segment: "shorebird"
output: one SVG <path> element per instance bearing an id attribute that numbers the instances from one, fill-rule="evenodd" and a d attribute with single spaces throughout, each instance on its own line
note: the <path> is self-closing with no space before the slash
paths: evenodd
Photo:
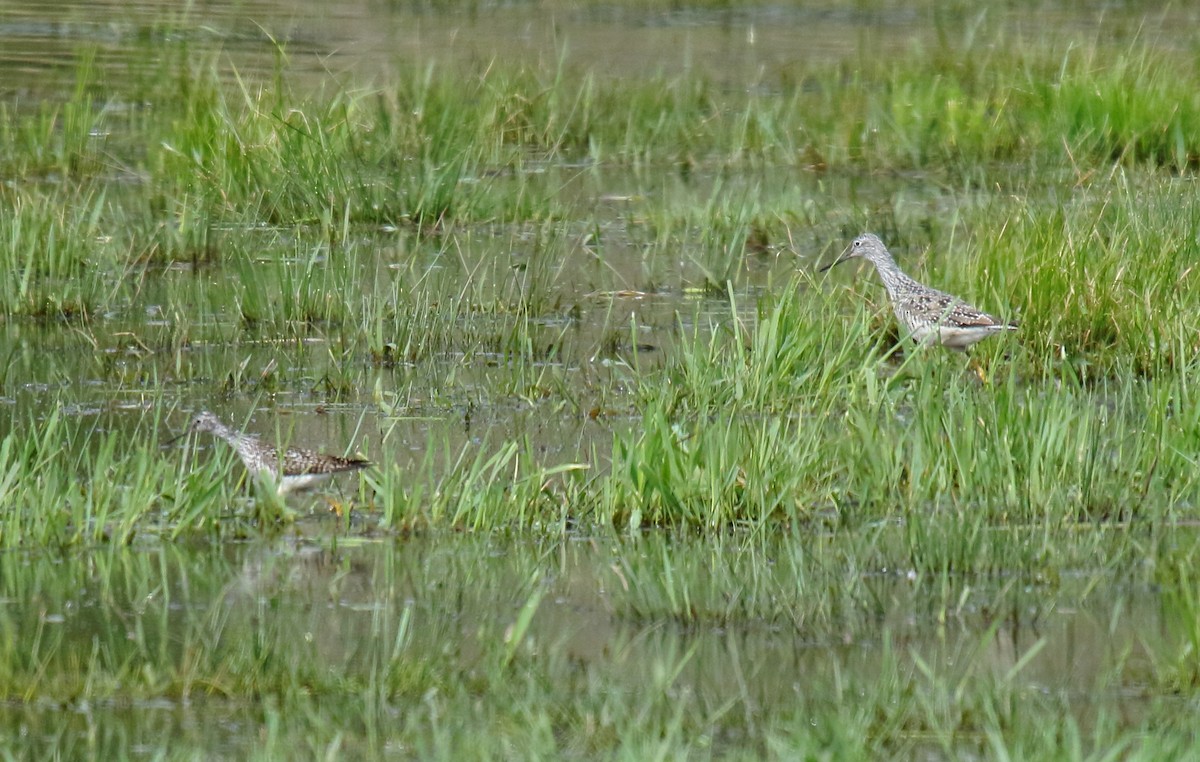
<path id="1" fill-rule="evenodd" d="M 1018 326 L 972 307 L 959 298 L 917 282 L 901 270 L 879 237 L 870 233 L 864 233 L 855 238 L 848 249 L 834 262 L 819 270 L 823 272 L 842 262 L 856 258 L 864 258 L 873 264 L 884 284 L 897 320 L 913 339 L 920 344 L 938 344 L 957 351 L 964 351 L 973 344 L 993 334 L 1016 330 Z"/>
<path id="2" fill-rule="evenodd" d="M 319 453 L 303 448 L 289 447 L 281 455 L 278 448 L 257 437 L 229 428 L 212 412 L 202 411 L 195 415 L 184 432 L 167 443 L 174 442 L 194 432 L 209 433 L 223 440 L 235 449 L 248 471 L 257 476 L 267 475 L 276 486 L 279 496 L 308 489 L 336 474 L 358 470 L 370 466 L 370 461 L 356 458 L 346 458 Z"/>

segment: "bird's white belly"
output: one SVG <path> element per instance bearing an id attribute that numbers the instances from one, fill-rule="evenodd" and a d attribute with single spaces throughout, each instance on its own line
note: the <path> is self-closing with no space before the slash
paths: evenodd
<path id="1" fill-rule="evenodd" d="M 920 344 L 929 345 L 941 345 L 951 349 L 960 350 L 965 349 L 989 335 L 994 330 L 988 327 L 978 326 L 964 327 L 946 323 L 936 323 L 929 321 L 911 319 L 906 314 L 900 321 L 908 331 L 912 340 Z"/>
<path id="2" fill-rule="evenodd" d="M 288 474 L 281 478 L 277 476 L 270 470 L 265 469 L 260 472 L 260 477 L 271 482 L 275 485 L 277 493 L 281 496 L 291 493 L 304 491 L 330 478 L 333 473 Z"/>

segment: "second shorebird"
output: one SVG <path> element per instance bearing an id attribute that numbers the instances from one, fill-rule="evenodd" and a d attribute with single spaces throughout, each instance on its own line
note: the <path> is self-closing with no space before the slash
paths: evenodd
<path id="1" fill-rule="evenodd" d="M 268 476 L 274 483 L 280 496 L 308 489 L 335 474 L 362 469 L 372 465 L 368 460 L 346 458 L 319 453 L 303 448 L 289 447 L 281 454 L 277 448 L 252 435 L 237 431 L 225 425 L 211 412 L 204 411 L 195 415 L 184 433 L 170 441 L 175 441 L 194 432 L 209 433 L 223 440 L 235 449 L 247 469 L 254 476 Z"/>
<path id="2" fill-rule="evenodd" d="M 882 279 L 895 315 L 902 327 L 916 342 L 924 344 L 937 344 L 960 351 L 991 335 L 1017 329 L 1018 326 L 976 309 L 954 296 L 922 284 L 911 278 L 898 267 L 889 251 L 878 236 L 867 232 L 855 238 L 845 253 L 832 263 L 819 270 L 823 272 L 842 262 L 856 258 L 863 258 L 872 263 Z"/>

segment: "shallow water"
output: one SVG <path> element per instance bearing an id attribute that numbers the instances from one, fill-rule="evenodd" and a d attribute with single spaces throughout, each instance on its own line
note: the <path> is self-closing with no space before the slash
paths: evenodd
<path id="1" fill-rule="evenodd" d="M 218 54 L 244 77 L 270 76 L 275 70 L 280 49 L 286 51 L 290 74 L 318 89 L 329 77 L 343 83 L 371 83 L 405 67 L 468 64 L 494 60 L 586 67 L 613 77 L 644 76 L 648 71 L 700 73 L 733 88 L 779 87 L 803 62 L 846 59 L 865 51 L 880 57 L 915 46 L 936 48 L 944 36 L 971 38 L 986 20 L 998 19 L 1011 37 L 1040 39 L 1047 34 L 1093 39 L 1127 35 L 1131 26 L 1158 44 L 1184 48 L 1191 44 L 1187 31 L 1200 12 L 1182 3 L 1161 7 L 1098 2 L 981 9 L 937 3 L 895 5 L 891 3 L 781 3 L 757 5 L 546 2 L 379 2 L 371 0 L 276 2 L 261 0 L 189 3 L 103 1 L 94 3 L 5 2 L 0 8 L 0 100 L 53 98 L 69 91 L 81 50 L 90 52 L 107 76 L 123 76 L 163 64 L 183 50 L 190 56 Z"/>
<path id="2" fill-rule="evenodd" d="M 1171 614 L 1152 587 L 1082 574 L 1052 585 L 915 578 L 904 571 L 868 571 L 861 579 L 872 603 L 858 610 L 812 605 L 839 594 L 821 586 L 798 586 L 787 563 L 808 545 L 802 538 L 774 542 L 689 540 L 652 534 L 623 540 L 589 537 L 531 540 L 447 534 L 363 542 L 296 536 L 234 544 L 204 552 L 185 547 L 147 547 L 118 552 L 100 550 L 63 559 L 12 553 L 0 559 L 0 627 L 18 642 L 30 643 L 49 675 L 81 658 L 184 672 L 186 663 L 237 665 L 263 651 L 362 681 L 383 661 L 431 665 L 449 682 L 480 671 L 535 594 L 537 612 L 522 640 L 521 656 L 555 683 L 569 683 L 582 669 L 606 691 L 633 691 L 650 675 L 678 671 L 671 689 L 706 706 L 733 705 L 738 713 L 811 699 L 843 681 L 845 689 L 918 674 L 924 665 L 934 665 L 942 679 L 1007 680 L 1019 689 L 1063 697 L 1084 729 L 1101 709 L 1136 721 L 1140 708 L 1136 675 L 1177 648 Z M 213 693 L 223 678 L 198 669 L 194 685 L 172 684 L 162 697 L 95 704 L 82 700 L 51 706 L 8 702 L 0 707 L 0 735 L 19 734 L 36 748 L 56 742 L 72 747 L 104 727 L 100 746 L 148 754 L 161 750 L 164 738 L 235 757 L 257 748 L 261 727 Z M 736 565 L 743 554 L 773 580 L 756 582 L 794 591 L 754 614 L 720 622 L 683 620 L 666 614 L 647 590 L 692 556 L 712 556 Z M 739 592 L 737 579 L 687 579 L 696 603 Z M 1097 671 L 1109 668 L 1120 653 L 1126 689 L 1095 692 Z M 422 698 L 402 692 L 383 714 L 415 712 Z"/>
<path id="3" fill-rule="evenodd" d="M 469 64 L 495 59 L 592 67 L 611 76 L 644 75 L 647 71 L 707 73 L 734 88 L 776 82 L 798 58 L 835 58 L 853 52 L 863 43 L 899 48 L 916 39 L 927 39 L 931 31 L 919 11 L 893 8 L 813 10 L 783 5 L 741 8 L 644 7 L 637 4 L 530 3 L 312 2 L 211 2 L 184 5 L 153 2 L 56 3 L 8 2 L 0 10 L 0 72 L 6 73 L 0 96 L 50 97 L 67 89 L 81 49 L 92 49 L 98 66 L 115 74 L 160 65 L 184 45 L 195 55 L 219 53 L 242 75 L 266 77 L 275 69 L 278 45 L 285 50 L 294 74 L 316 86 L 330 76 L 344 82 L 369 82 L 402 67 Z"/>

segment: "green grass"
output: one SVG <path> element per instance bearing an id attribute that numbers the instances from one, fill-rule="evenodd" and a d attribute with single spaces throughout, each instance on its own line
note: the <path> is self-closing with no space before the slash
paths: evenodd
<path id="1" fill-rule="evenodd" d="M 905 49 L 788 64 L 747 89 L 696 71 L 620 79 L 570 63 L 400 67 L 378 86 L 299 95 L 281 69 L 263 82 L 183 45 L 167 65 L 117 80 L 83 55 L 74 89 L 35 107 L 0 111 L 0 601 L 0 686 L 0 745 L 28 754 L 226 756 L 610 757 L 1167 758 L 1190 750 L 1198 675 L 1194 535 L 1200 420 L 1193 381 L 1200 363 L 1193 176 L 1200 153 L 1200 77 L 1193 54 L 1120 30 L 1064 40 L 958 10 L 939 17 L 937 33 Z M 876 274 L 849 266 L 816 274 L 856 232 L 878 231 L 909 273 L 1022 325 L 963 356 L 901 348 Z M 281 505 L 256 491 L 224 445 L 163 445 L 200 406 L 237 414 L 262 436 L 363 452 L 378 465 L 335 488 L 340 518 L 320 498 Z M 1071 651 L 1069 628 L 1089 634 Z"/>
<path id="2" fill-rule="evenodd" d="M 24 138 L 12 158 L 47 156 L 41 171 L 62 173 L 65 181 L 48 188 L 20 183 L 3 196 L 4 277 L 0 278 L 0 307 L 8 316 L 67 317 L 134 309 L 149 278 L 167 262 L 209 268 L 244 285 L 235 304 L 246 324 L 336 325 L 349 337 L 365 333 L 381 361 L 422 352 L 388 337 L 412 322 L 402 317 L 433 302 L 470 298 L 471 309 L 532 309 L 537 316 L 560 309 L 575 284 L 561 266 L 564 245 L 607 227 L 602 246 L 642 246 L 641 276 L 614 286 L 652 290 L 665 284 L 723 292 L 727 283 L 748 284 L 745 256 L 802 243 L 828 249 L 862 227 L 878 228 L 898 250 L 926 246 L 955 265 L 938 281 L 1018 315 L 1029 327 L 1028 373 L 1053 374 L 1056 357 L 1112 371 L 1151 373 L 1186 360 L 1195 327 L 1163 316 L 1194 312 L 1192 290 L 1177 286 L 1187 276 L 1194 212 L 1185 181 L 1172 181 L 1161 169 L 1186 169 L 1196 149 L 1185 130 L 1168 126 L 1170 148 L 1153 146 L 1146 114 L 1167 113 L 1184 124 L 1194 88 L 1188 74 L 1166 76 L 1163 55 L 1137 42 L 1100 67 L 1098 52 L 1061 53 L 1041 44 L 982 57 L 961 72 L 944 56 L 919 56 L 881 72 L 864 67 L 849 87 L 833 87 L 837 71 L 813 73 L 821 85 L 738 100 L 692 80 L 602 83 L 561 70 L 504 72 L 495 66 L 468 82 L 429 69 L 381 93 L 343 93 L 327 101 L 291 103 L 287 90 L 226 89 L 206 64 L 163 75 L 143 97 L 160 105 L 157 120 L 138 113 L 105 129 L 126 131 L 140 153 L 112 147 L 107 162 L 80 163 L 71 156 L 94 149 L 67 146 L 60 122 L 77 123 L 95 96 L 79 94 L 60 108 L 69 114 L 11 114 L 0 122 Z M 956 208 L 950 216 L 871 200 L 862 208 L 828 205 L 777 180 L 747 180 L 735 174 L 763 167 L 803 166 L 804 146 L 788 144 L 796 124 L 826 158 L 823 171 L 847 174 L 914 169 L 935 173 Z M 555 193 L 570 177 L 530 169 L 583 160 L 605 167 L 658 167 L 640 180 L 651 193 L 618 213 L 619 232 L 601 211 L 584 212 L 579 230 L 562 239 L 573 212 Z M 514 236 L 538 235 L 532 263 L 520 262 L 524 294 L 501 282 L 500 260 L 476 254 L 480 223 L 511 225 Z M 1005 151 L 971 142 L 1005 130 L 990 123 L 943 121 L 945 108 L 975 93 L 995 120 L 1010 112 L 1019 132 Z M 999 181 L 1012 190 L 976 206 L 970 202 L 971 187 L 993 163 L 1038 168 L 1032 180 L 1004 172 Z M 427 254 L 472 273 L 430 283 L 428 258 L 395 262 L 381 271 L 373 248 L 386 242 L 408 257 Z M 707 191 L 673 190 L 652 176 L 717 171 Z M 381 293 L 364 308 L 358 297 L 377 273 L 401 282 L 402 294 Z M 878 145 L 853 147 L 836 130 L 859 119 Z M 782 129 L 759 142 L 747 133 L 748 114 Z M 111 191 L 114 165 L 141 178 L 131 190 Z M 1061 93 L 1073 88 L 1101 95 L 1091 111 Z M 168 310 L 188 314 L 195 294 L 172 294 Z M 679 249 L 687 251 L 683 284 L 671 284 Z M 953 156 L 926 156 L 910 146 L 956 147 Z M 33 160 L 9 168 L 29 179 L 39 170 Z M 1102 95 L 1109 90 L 1152 101 L 1128 103 Z M 937 116 L 933 126 L 904 123 L 928 112 Z M 679 167 L 679 146 L 692 146 L 687 169 Z M 1104 126 L 1100 134 L 1070 127 L 1072 122 Z M 1054 99 L 1029 85 L 1051 81 Z M 644 87 L 652 102 L 629 92 Z M 397 231 L 381 238 L 377 224 Z"/>
<path id="3" fill-rule="evenodd" d="M 113 751 L 172 743 L 175 754 L 208 748 L 272 756 L 289 747 L 371 754 L 399 746 L 442 758 L 466 753 L 469 740 L 491 737 L 493 754 L 638 756 L 651 749 L 723 755 L 811 753 L 899 758 L 927 750 L 953 756 L 968 752 L 1091 757 L 1115 748 L 1141 749 L 1148 757 L 1186 742 L 1188 711 L 1166 683 L 1145 683 L 1144 662 L 1122 651 L 1138 643 L 1137 593 L 1108 600 L 1084 580 L 1027 590 L 1025 584 L 849 573 L 852 565 L 879 551 L 885 531 L 855 548 L 836 534 L 779 538 L 648 536 L 585 545 L 569 540 L 507 540 L 493 535 L 411 538 L 387 554 L 375 543 L 350 543 L 316 552 L 286 542 L 232 546 L 228 553 L 197 553 L 195 547 L 165 545 L 143 553 L 103 551 L 61 561 L 5 555 L 3 595 L 44 605 L 6 608 L 0 626 L 24 639 L 4 641 L 5 734 L 16 719 L 33 731 L 25 747 Z M 1058 630 L 1069 625 L 1083 639 L 1100 630 L 1113 634 L 1107 672 L 1071 677 L 1087 688 L 1041 690 L 1039 683 L 1065 655 Z M 1129 688 L 1164 689 L 1146 723 L 1118 721 Z M 123 706 L 146 701 L 182 707 L 212 728 L 206 735 L 148 704 L 141 722 L 123 722 Z M 50 733 L 34 696 L 53 696 L 74 711 L 60 734 Z M 612 614 L 595 608 L 609 598 L 584 581 L 596 578 L 631 594 Z M 1177 640 L 1145 641 L 1151 659 L 1173 662 Z M 779 629 L 800 634 L 800 648 L 777 646 Z M 445 612 L 448 602 L 471 623 L 467 632 Z M 1054 611 L 1056 605 L 1075 609 L 1072 626 Z M 607 630 L 601 645 L 588 637 L 600 621 Z M 900 618 L 881 633 L 876 618 Z M 249 736 L 236 730 L 243 723 L 262 730 Z M 1007 655 L 1020 637 L 1022 659 Z"/>

